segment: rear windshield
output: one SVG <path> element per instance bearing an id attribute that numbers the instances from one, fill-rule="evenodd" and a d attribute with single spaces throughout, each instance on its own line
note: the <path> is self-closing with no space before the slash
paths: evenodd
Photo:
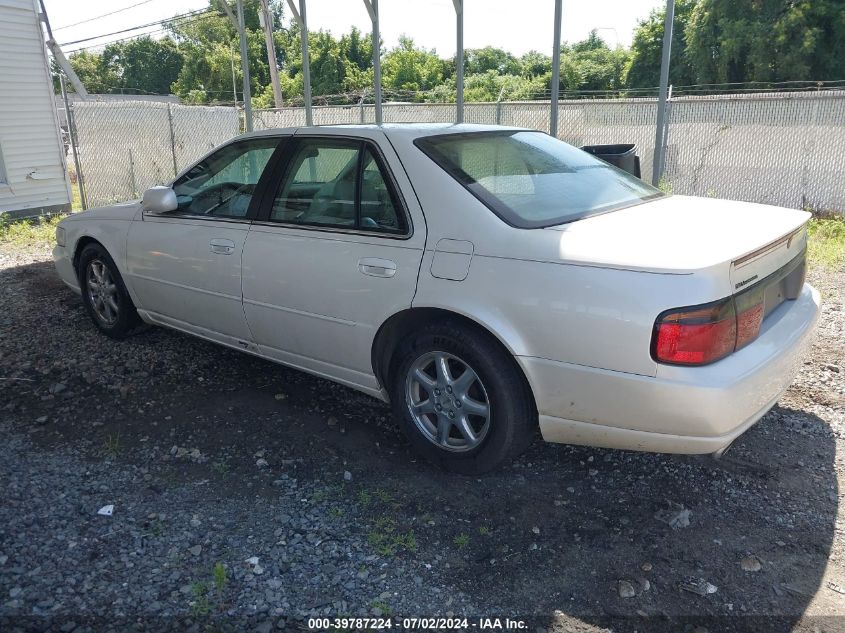
<path id="1" fill-rule="evenodd" d="M 520 228 L 536 228 L 568 222 L 592 215 L 628 207 L 663 195 L 660 191 L 632 175 L 545 133 L 525 131 L 496 131 L 441 135 L 418 138 L 415 143 L 418 147 L 506 222 Z"/>

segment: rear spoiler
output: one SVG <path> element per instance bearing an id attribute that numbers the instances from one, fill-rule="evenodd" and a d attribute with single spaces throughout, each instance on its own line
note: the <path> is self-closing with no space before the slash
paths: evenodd
<path id="1" fill-rule="evenodd" d="M 607 144 L 605 145 L 598 145 L 582 146 L 582 150 L 639 178 L 641 178 L 640 159 L 636 152 L 636 144 Z"/>

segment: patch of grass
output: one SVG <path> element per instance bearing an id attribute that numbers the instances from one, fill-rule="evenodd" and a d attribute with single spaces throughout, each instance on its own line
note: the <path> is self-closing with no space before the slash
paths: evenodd
<path id="1" fill-rule="evenodd" d="M 220 460 L 221 461 L 216 461 L 211 464 L 211 467 L 213 471 L 222 476 L 227 475 L 231 469 L 228 463 L 224 461 Z"/>
<path id="2" fill-rule="evenodd" d="M 82 206 L 81 195 L 78 182 L 74 182 L 71 186 L 72 199 L 71 202 L 72 208 L 71 206 L 72 211 L 82 211 Z"/>
<path id="3" fill-rule="evenodd" d="M 387 603 L 382 600 L 374 600 L 371 604 L 371 608 L 377 608 L 381 610 L 383 616 L 390 616 L 392 612 L 390 607 Z"/>
<path id="4" fill-rule="evenodd" d="M 377 489 L 374 493 L 377 499 L 383 503 L 391 503 L 393 500 L 393 496 L 387 491 L 383 489 Z"/>
<path id="5" fill-rule="evenodd" d="M 337 507 L 333 507 L 329 510 L 328 514 L 331 519 L 338 519 L 344 516 L 345 512 L 343 508 Z"/>
<path id="6" fill-rule="evenodd" d="M 196 618 L 200 618 L 208 616 L 215 607 L 219 611 L 223 611 L 225 607 L 223 599 L 223 595 L 228 582 L 228 576 L 224 565 L 219 561 L 212 567 L 212 577 L 213 593 L 207 583 L 202 581 L 196 581 L 191 584 L 191 591 L 193 598 L 190 604 L 192 615 Z"/>
<path id="7" fill-rule="evenodd" d="M 109 434 L 104 441 L 103 450 L 106 455 L 110 457 L 115 458 L 121 453 L 120 436 L 119 432 L 113 435 Z"/>
<path id="8" fill-rule="evenodd" d="M 479 534 L 483 536 L 491 535 L 491 531 L 489 527 L 485 526 L 480 526 L 478 529 Z"/>
<path id="9" fill-rule="evenodd" d="M 826 269 L 837 269 L 845 266 L 845 217 L 834 217 L 824 218 L 812 218 L 809 223 L 808 253 L 810 264 Z"/>
<path id="10" fill-rule="evenodd" d="M 453 542 L 457 547 L 462 548 L 466 547 L 470 542 L 470 537 L 465 533 L 461 533 L 454 537 Z"/>
<path id="11" fill-rule="evenodd" d="M 410 529 L 404 532 L 399 530 L 395 520 L 386 517 L 382 517 L 376 521 L 372 529 L 368 535 L 368 541 L 371 547 L 379 554 L 383 556 L 394 556 L 401 550 L 413 552 L 417 552 L 417 544 L 414 532 Z"/>
<path id="12" fill-rule="evenodd" d="M 215 591 L 217 598 L 218 606 L 222 605 L 222 599 L 223 593 L 228 582 L 227 572 L 223 564 L 219 561 L 214 564 L 212 572 Z"/>
<path id="13" fill-rule="evenodd" d="M 358 501 L 361 505 L 365 507 L 369 505 L 372 501 L 372 496 L 366 489 L 361 489 L 358 493 Z"/>
<path id="14" fill-rule="evenodd" d="M 207 616 L 211 611 L 211 604 L 207 595 L 207 585 L 203 582 L 198 581 L 191 584 L 191 590 L 194 598 L 191 604 L 191 611 L 193 616 L 198 618 Z"/>
<path id="15" fill-rule="evenodd" d="M 55 240 L 55 227 L 64 216 L 45 216 L 30 220 L 9 220 L 0 215 L 0 243 L 9 243 L 22 247 L 53 244 Z"/>

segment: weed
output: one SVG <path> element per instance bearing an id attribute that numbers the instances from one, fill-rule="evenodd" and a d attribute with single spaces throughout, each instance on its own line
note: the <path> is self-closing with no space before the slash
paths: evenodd
<path id="1" fill-rule="evenodd" d="M 832 216 L 825 218 L 814 218 L 810 220 L 809 228 L 808 254 L 811 265 L 820 267 L 824 269 L 834 269 L 845 266 L 845 217 Z"/>
<path id="2" fill-rule="evenodd" d="M 489 527 L 485 526 L 480 526 L 478 529 L 479 534 L 483 536 L 491 535 L 491 531 Z"/>
<path id="3" fill-rule="evenodd" d="M 228 463 L 222 460 L 220 461 L 216 461 L 211 464 L 211 469 L 219 475 L 224 476 L 228 474 L 231 469 Z"/>
<path id="4" fill-rule="evenodd" d="M 342 517 L 345 513 L 344 509 L 338 507 L 334 507 L 329 510 L 329 517 L 332 519 L 338 519 Z"/>
<path id="5" fill-rule="evenodd" d="M 205 583 L 197 581 L 197 582 L 192 583 L 191 588 L 194 599 L 191 604 L 191 611 L 194 617 L 206 617 L 211 611 L 211 605 L 207 596 L 207 587 Z"/>
<path id="6" fill-rule="evenodd" d="M 119 432 L 113 435 L 109 434 L 104 441 L 103 450 L 106 455 L 110 457 L 115 458 L 121 453 L 120 438 Z"/>
<path id="7" fill-rule="evenodd" d="M 364 489 L 360 489 L 358 493 L 358 502 L 365 507 L 369 505 L 372 501 L 372 496 L 369 492 Z"/>
<path id="8" fill-rule="evenodd" d="M 454 537 L 453 542 L 455 545 L 461 548 L 466 547 L 470 542 L 470 537 L 466 533 L 462 533 Z"/>
<path id="9" fill-rule="evenodd" d="M 375 600 L 371 603 L 371 607 L 379 609 L 382 613 L 383 616 L 391 616 L 391 608 L 387 603 L 382 600 Z"/>
<path id="10" fill-rule="evenodd" d="M 30 220 L 8 220 L 0 216 L 0 243 L 7 242 L 20 246 L 33 246 L 37 244 L 53 244 L 55 240 L 55 228 L 64 216 L 45 216 Z"/>
<path id="11" fill-rule="evenodd" d="M 417 544 L 415 536 L 412 530 L 408 530 L 404 532 L 398 530 L 395 520 L 386 517 L 382 517 L 376 521 L 372 529 L 368 535 L 368 541 L 371 547 L 379 554 L 383 556 L 395 556 L 400 549 L 412 552 L 417 551 Z"/>

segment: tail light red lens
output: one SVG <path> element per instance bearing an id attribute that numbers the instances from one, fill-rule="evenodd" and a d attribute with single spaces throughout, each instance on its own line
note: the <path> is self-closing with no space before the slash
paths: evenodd
<path id="1" fill-rule="evenodd" d="M 717 361 L 748 344 L 758 336 L 765 313 L 764 290 L 753 288 L 741 294 L 712 304 L 670 310 L 661 314 L 656 321 L 651 353 L 657 362 L 681 365 L 703 365 Z"/>
<path id="2" fill-rule="evenodd" d="M 714 304 L 674 310 L 663 313 L 656 322 L 653 349 L 655 360 L 666 363 L 686 365 L 700 365 L 713 362 L 733 352 L 735 348 L 737 323 L 733 300 L 729 299 Z"/>

